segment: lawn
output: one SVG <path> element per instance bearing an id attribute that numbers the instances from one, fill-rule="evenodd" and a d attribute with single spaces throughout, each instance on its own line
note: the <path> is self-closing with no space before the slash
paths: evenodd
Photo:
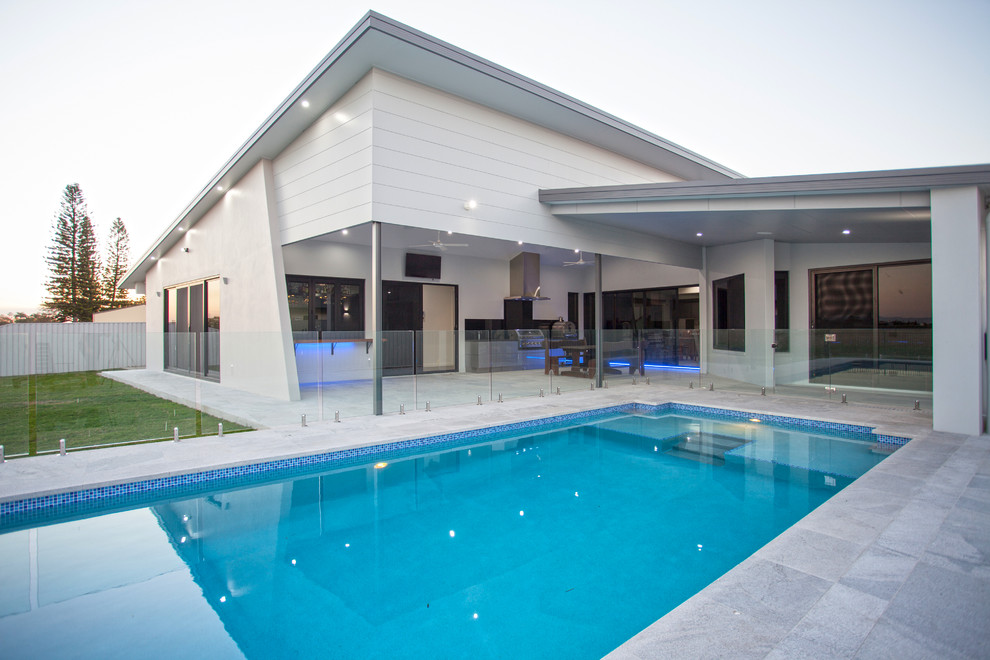
<path id="1" fill-rule="evenodd" d="M 33 455 L 59 449 L 59 439 L 65 438 L 68 449 L 119 443 L 128 443 L 172 438 L 174 426 L 179 428 L 180 437 L 193 437 L 217 434 L 219 421 L 224 423 L 224 432 L 241 430 L 245 427 L 160 398 L 103 376 L 96 372 L 77 372 L 72 373 L 0 378 L 0 441 L 7 457 L 18 455 Z"/>

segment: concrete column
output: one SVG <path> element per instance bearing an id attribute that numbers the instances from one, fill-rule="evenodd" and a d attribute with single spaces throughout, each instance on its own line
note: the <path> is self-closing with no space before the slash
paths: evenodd
<path id="1" fill-rule="evenodd" d="M 371 285 L 370 290 L 371 328 L 373 344 L 372 371 L 373 377 L 372 400 L 372 410 L 374 415 L 383 415 L 383 352 L 382 347 L 383 325 L 382 255 L 381 222 L 372 222 L 371 253 Z"/>
<path id="2" fill-rule="evenodd" d="M 986 363 L 984 354 L 983 305 L 986 294 L 982 258 L 984 199 L 978 188 L 973 187 L 931 190 L 933 356 L 933 426 L 935 430 L 976 435 L 983 431 L 983 386 Z"/>

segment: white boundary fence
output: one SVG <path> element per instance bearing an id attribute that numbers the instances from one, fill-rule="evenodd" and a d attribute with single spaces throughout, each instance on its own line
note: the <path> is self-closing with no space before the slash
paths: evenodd
<path id="1" fill-rule="evenodd" d="M 137 322 L 120 323 L 33 323 L 0 325 L 0 377 L 126 368 L 145 367 L 146 350 L 145 323 Z"/>

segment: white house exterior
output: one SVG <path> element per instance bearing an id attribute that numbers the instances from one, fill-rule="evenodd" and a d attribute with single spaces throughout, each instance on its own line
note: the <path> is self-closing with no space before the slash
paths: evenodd
<path id="1" fill-rule="evenodd" d="M 590 295 L 602 312 L 602 291 L 677 289 L 695 291 L 701 336 L 700 368 L 706 372 L 770 387 L 791 362 L 807 365 L 819 300 L 835 273 L 860 273 L 847 278 L 850 292 L 871 276 L 875 292 L 882 277 L 907 277 L 898 268 L 931 273 L 931 383 L 935 429 L 975 434 L 983 430 L 988 390 L 984 338 L 987 324 L 986 223 L 990 165 L 898 171 L 748 179 L 716 163 L 510 71 L 372 12 L 363 18 L 240 149 L 126 275 L 121 285 L 147 294 L 147 368 L 166 369 L 168 359 L 200 360 L 192 370 L 232 387 L 287 400 L 297 399 L 307 370 L 297 362 L 298 319 L 289 302 L 293 285 L 317 287 L 324 280 L 361 301 L 360 318 L 341 321 L 341 328 L 371 340 L 337 379 L 374 378 L 381 391 L 384 282 L 422 282 L 402 269 L 406 253 L 435 241 L 471 246 L 444 251 L 442 273 L 423 289 L 423 296 L 454 294 L 452 329 L 462 333 L 470 320 L 504 318 L 503 300 L 510 295 L 510 260 L 521 251 L 541 255 L 540 298 L 532 303 L 533 319 L 567 318 Z M 200 357 L 179 355 L 165 321 L 202 329 L 206 337 Z M 730 348 L 714 330 L 743 325 L 746 338 Z M 792 331 L 787 353 L 773 356 L 774 326 Z M 594 269 L 563 267 L 576 250 L 596 256 Z M 458 341 L 455 369 L 467 369 L 466 342 Z M 728 299 L 744 301 L 744 308 L 726 321 Z M 808 379 L 807 366 L 794 367 L 796 380 Z"/>

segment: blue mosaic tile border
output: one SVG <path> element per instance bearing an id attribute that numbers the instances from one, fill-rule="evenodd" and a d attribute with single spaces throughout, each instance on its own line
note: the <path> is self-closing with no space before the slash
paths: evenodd
<path id="1" fill-rule="evenodd" d="M 864 435 L 879 443 L 900 446 L 909 440 L 894 436 L 872 435 L 872 427 L 723 409 L 668 402 L 661 404 L 632 403 L 482 428 L 298 457 L 119 484 L 0 503 L 0 528 L 47 520 L 56 515 L 80 515 L 98 508 L 122 508 L 168 496 L 175 497 L 227 486 L 244 486 L 275 478 L 289 478 L 322 468 L 346 467 L 380 458 L 400 458 L 420 452 L 424 449 L 441 450 L 489 436 L 532 429 L 551 430 L 556 426 L 605 417 L 618 413 L 682 413 L 722 420 L 747 420 L 756 417 L 766 424 L 783 427 L 838 434 Z"/>

